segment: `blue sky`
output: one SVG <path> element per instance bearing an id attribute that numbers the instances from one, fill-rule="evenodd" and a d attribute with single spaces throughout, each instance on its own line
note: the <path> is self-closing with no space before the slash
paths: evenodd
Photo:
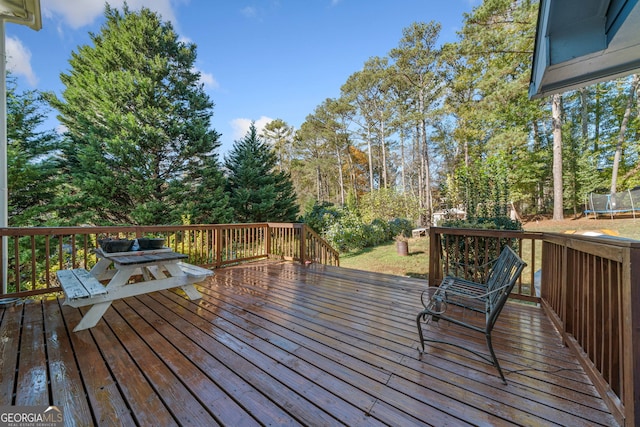
<path id="1" fill-rule="evenodd" d="M 413 22 L 437 21 L 442 24 L 440 43 L 455 41 L 463 20 L 463 13 L 470 12 L 481 0 L 163 0 L 129 0 L 128 5 L 133 11 L 145 6 L 161 14 L 163 19 L 171 22 L 181 38 L 196 44 L 198 56 L 196 67 L 201 72 L 206 91 L 215 104 L 212 127 L 222 134 L 222 154 L 228 151 L 236 140 L 243 136 L 252 120 L 260 128 L 273 119 L 280 118 L 297 129 L 324 99 L 339 96 L 341 86 L 351 74 L 361 69 L 366 60 L 374 56 L 384 56 L 399 43 L 403 30 Z M 9 23 L 5 26 L 8 68 L 18 79 L 19 91 L 33 89 L 61 92 L 63 88 L 59 78 L 60 72 L 68 72 L 70 55 L 82 45 L 90 43 L 89 32 L 98 33 L 103 22 L 104 0 L 41 0 L 43 28 L 38 33 L 25 26 Z M 51 112 L 47 127 L 56 128 L 55 112 Z M 114 7 L 122 7 L 123 0 L 108 1 Z"/>

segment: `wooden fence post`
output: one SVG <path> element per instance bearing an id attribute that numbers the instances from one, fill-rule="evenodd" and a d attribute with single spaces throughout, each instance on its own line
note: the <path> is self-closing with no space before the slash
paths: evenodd
<path id="1" fill-rule="evenodd" d="M 306 260 L 306 226 L 305 224 L 301 224 L 300 231 L 300 263 L 304 265 Z"/>
<path id="2" fill-rule="evenodd" d="M 264 238 L 265 246 L 265 255 L 266 253 L 268 260 L 271 256 L 271 244 L 272 246 L 271 239 L 271 228 L 269 224 L 266 224 L 263 229 L 263 231 L 265 234 L 265 240 Z"/>
<path id="3" fill-rule="evenodd" d="M 215 227 L 215 232 L 214 236 L 215 240 L 216 263 L 216 267 L 220 267 L 222 264 L 222 229 L 221 227 L 217 227 L 216 229 Z"/>
<path id="4" fill-rule="evenodd" d="M 623 398 L 625 417 L 624 424 L 630 426 L 640 424 L 640 247 L 633 245 L 628 250 L 628 256 L 623 265 L 623 288 L 623 295 L 629 296 L 624 303 L 624 331 L 625 339 L 623 365 L 623 371 L 628 379 L 624 381 Z"/>
<path id="5" fill-rule="evenodd" d="M 429 248 L 430 246 L 429 255 L 429 265 L 428 282 L 429 286 L 438 286 L 442 280 L 441 245 L 441 235 L 436 231 L 436 227 L 429 227 Z"/>

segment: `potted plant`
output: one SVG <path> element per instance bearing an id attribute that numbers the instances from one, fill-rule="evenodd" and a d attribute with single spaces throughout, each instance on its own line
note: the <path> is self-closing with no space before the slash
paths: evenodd
<path id="1" fill-rule="evenodd" d="M 408 254 L 408 237 L 403 234 L 400 234 L 395 237 L 397 253 L 401 256 L 407 256 Z"/>
<path id="2" fill-rule="evenodd" d="M 104 238 L 98 240 L 98 243 L 104 252 L 112 253 L 121 252 L 125 252 L 130 251 L 134 243 L 134 240 L 114 238 Z"/>
<path id="3" fill-rule="evenodd" d="M 138 238 L 138 245 L 140 250 L 144 250 L 159 249 L 163 248 L 165 243 L 165 238 L 156 237 L 152 235 Z"/>

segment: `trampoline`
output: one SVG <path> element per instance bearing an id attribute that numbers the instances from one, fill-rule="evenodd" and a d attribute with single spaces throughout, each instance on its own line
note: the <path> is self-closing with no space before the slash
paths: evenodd
<path id="1" fill-rule="evenodd" d="M 602 194 L 590 193 L 586 204 L 585 215 L 593 214 L 596 219 L 599 214 L 609 215 L 613 219 L 614 214 L 628 213 L 632 213 L 635 220 L 635 211 L 640 209 L 640 187 L 633 190 L 608 194 Z"/>

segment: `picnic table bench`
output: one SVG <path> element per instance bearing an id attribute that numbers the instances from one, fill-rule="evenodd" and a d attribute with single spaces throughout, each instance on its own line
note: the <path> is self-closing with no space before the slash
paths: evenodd
<path id="1" fill-rule="evenodd" d="M 57 274 L 58 280 L 65 295 L 65 305 L 76 307 L 91 306 L 74 330 L 74 332 L 95 326 L 114 300 L 177 287 L 181 288 L 192 301 L 202 297 L 194 285 L 214 273 L 213 271 L 180 261 L 188 257 L 167 248 L 159 250 L 107 253 L 98 248 L 95 252 L 99 259 L 98 263 L 89 271 L 82 269 L 59 270 Z M 143 280 L 136 283 L 129 283 L 133 275 L 141 275 Z M 100 281 L 109 281 L 105 286 Z"/>
<path id="2" fill-rule="evenodd" d="M 453 276 L 446 276 L 438 287 L 427 287 L 420 297 L 424 308 L 417 316 L 416 321 L 419 333 L 422 354 L 425 349 L 425 342 L 431 342 L 447 344 L 469 351 L 495 366 L 504 384 L 507 383 L 492 346 L 491 333 L 509 295 L 526 264 L 510 247 L 505 246 L 498 258 L 492 262 L 484 283 L 479 283 Z M 423 325 L 431 321 L 436 322 L 442 319 L 452 323 L 484 334 L 491 358 L 462 345 L 438 338 L 430 338 L 423 333 Z M 484 324 L 474 323 L 470 320 L 465 320 L 464 314 L 466 310 L 484 314 L 485 318 Z M 453 310 L 454 306 L 462 310 Z"/>

